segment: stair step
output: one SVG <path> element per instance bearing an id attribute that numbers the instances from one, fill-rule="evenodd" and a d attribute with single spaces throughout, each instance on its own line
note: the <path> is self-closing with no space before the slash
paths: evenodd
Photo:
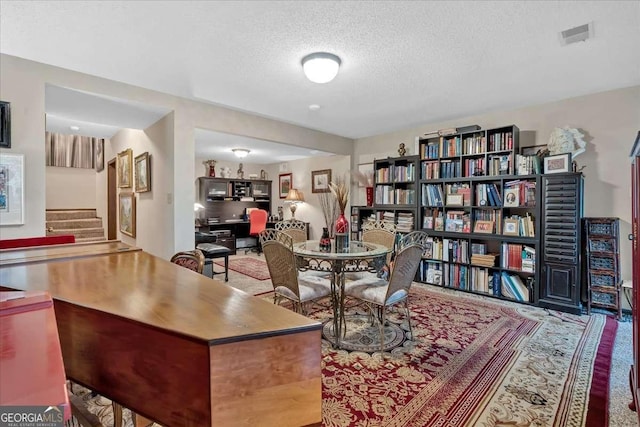
<path id="1" fill-rule="evenodd" d="M 76 242 L 80 238 L 93 238 L 104 237 L 104 228 L 80 228 L 78 229 L 65 229 L 61 230 L 47 231 L 47 236 L 61 235 L 65 235 L 72 234 L 76 237 Z"/>
<path id="2" fill-rule="evenodd" d="M 46 227 L 48 230 L 51 226 L 55 230 L 69 229 L 90 228 L 102 228 L 102 218 L 95 218 L 79 219 L 62 220 L 48 221 L 46 223 Z"/>
<path id="3" fill-rule="evenodd" d="M 96 242 L 99 241 L 106 241 L 107 239 L 103 236 L 101 237 L 90 237 L 76 238 L 76 243 Z"/>
<path id="4" fill-rule="evenodd" d="M 46 210 L 46 221 L 66 220 L 75 219 L 88 219 L 97 217 L 96 209 L 82 209 L 78 210 Z"/>

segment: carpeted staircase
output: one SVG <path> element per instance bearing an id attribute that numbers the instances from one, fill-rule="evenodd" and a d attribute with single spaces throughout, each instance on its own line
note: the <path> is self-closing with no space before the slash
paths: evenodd
<path id="1" fill-rule="evenodd" d="M 102 218 L 97 217 L 96 209 L 87 209 L 59 210 L 46 210 L 46 236 L 64 235 L 73 234 L 77 242 L 88 242 L 105 240 L 105 233 L 102 221 Z"/>

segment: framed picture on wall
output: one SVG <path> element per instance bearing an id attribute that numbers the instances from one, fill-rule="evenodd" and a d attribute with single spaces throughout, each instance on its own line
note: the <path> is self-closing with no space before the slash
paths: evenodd
<path id="1" fill-rule="evenodd" d="M 136 237 L 136 207 L 135 192 L 119 193 L 119 218 L 120 232 L 131 237 Z"/>
<path id="2" fill-rule="evenodd" d="M 283 174 L 279 174 L 279 198 L 282 199 L 286 198 L 287 195 L 289 191 L 292 187 L 292 173 L 287 173 Z"/>
<path id="3" fill-rule="evenodd" d="M 0 148 L 11 148 L 11 127 L 10 106 L 10 102 L 0 101 Z"/>
<path id="4" fill-rule="evenodd" d="M 147 152 L 135 157 L 135 192 L 147 192 L 151 190 L 151 176 L 150 156 L 148 152 Z"/>
<path id="5" fill-rule="evenodd" d="M 312 193 L 325 193 L 330 192 L 329 184 L 331 181 L 331 169 L 324 170 L 312 171 Z"/>
<path id="6" fill-rule="evenodd" d="M 20 154 L 10 154 L 0 153 L 0 226 L 24 224 L 24 155 Z"/>
<path id="7" fill-rule="evenodd" d="M 117 168 L 118 182 L 118 188 L 132 188 L 132 174 L 133 158 L 131 149 L 127 149 L 117 154 L 118 160 Z"/>

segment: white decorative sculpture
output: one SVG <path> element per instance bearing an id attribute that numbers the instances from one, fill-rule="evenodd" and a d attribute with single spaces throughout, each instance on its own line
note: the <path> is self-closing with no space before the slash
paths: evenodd
<path id="1" fill-rule="evenodd" d="M 230 178 L 231 176 L 231 171 L 229 167 L 222 167 L 221 170 L 221 176 L 224 178 Z"/>
<path id="2" fill-rule="evenodd" d="M 550 155 L 554 155 L 567 153 L 571 153 L 572 160 L 579 155 L 585 152 L 586 148 L 586 143 L 583 139 L 584 135 L 577 129 L 566 126 L 563 128 L 554 128 L 550 136 L 548 145 L 549 153 Z"/>

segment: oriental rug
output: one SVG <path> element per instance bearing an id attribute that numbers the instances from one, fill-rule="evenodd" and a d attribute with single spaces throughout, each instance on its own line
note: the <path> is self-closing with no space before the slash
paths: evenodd
<path id="1" fill-rule="evenodd" d="M 519 304 L 514 304 L 414 285 L 411 294 L 410 306 L 415 338 L 384 354 L 335 350 L 328 341 L 323 341 L 323 425 L 329 427 L 362 426 L 603 426 L 607 425 L 608 380 L 611 355 L 617 324 L 614 319 L 602 315 L 576 316 Z M 408 334 L 408 324 L 398 316 L 397 321 Z M 320 320 L 331 314 L 317 311 L 314 316 Z"/>
<path id="2" fill-rule="evenodd" d="M 327 339 L 322 341 L 322 406 L 323 425 L 327 427 L 368 426 L 488 427 L 492 426 L 563 427 L 606 427 L 608 423 L 608 382 L 612 348 L 617 326 L 615 319 L 599 314 L 579 316 L 432 287 L 414 285 L 411 290 L 410 301 L 414 338 L 409 337 L 407 321 L 399 313 L 392 313 L 391 320 L 404 336 L 391 351 L 381 352 L 335 350 Z M 98 396 L 89 399 L 89 408 L 108 422 L 112 417 L 109 400 Z M 332 312 L 322 308 L 310 315 L 322 322 L 327 322 Z M 131 426 L 130 419 L 126 419 L 124 427 Z M 259 295 L 271 301 L 269 294 Z"/>
<path id="3" fill-rule="evenodd" d="M 252 257 L 248 257 L 244 258 L 229 258 L 229 269 L 261 281 L 270 279 L 269 271 L 266 262 Z M 224 260 L 215 260 L 215 265 L 224 266 Z"/>

